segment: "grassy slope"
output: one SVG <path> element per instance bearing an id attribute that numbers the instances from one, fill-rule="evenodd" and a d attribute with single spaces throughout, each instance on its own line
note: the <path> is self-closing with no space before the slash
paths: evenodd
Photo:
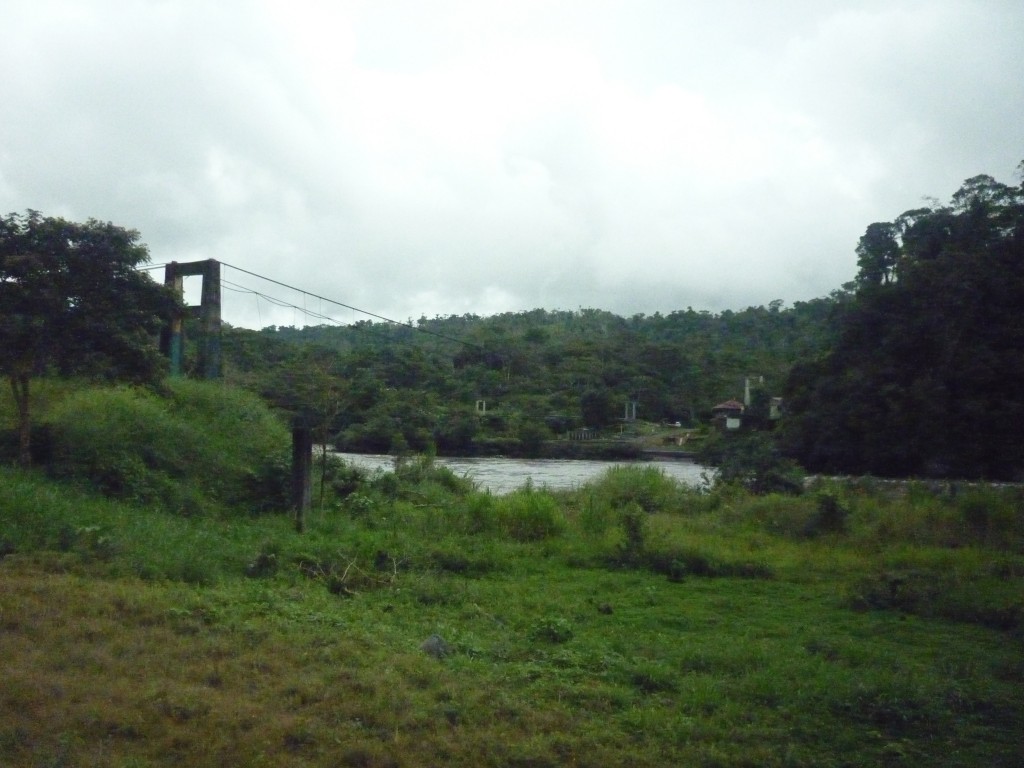
<path id="1" fill-rule="evenodd" d="M 897 505 L 851 496 L 850 533 L 807 540 L 789 534 L 807 522 L 808 501 L 727 497 L 645 501 L 692 506 L 686 513 L 648 515 L 642 566 L 672 558 L 671 580 L 644 568 L 608 568 L 604 557 L 621 550 L 619 526 L 602 519 L 593 499 L 621 493 L 611 486 L 557 497 L 562 533 L 520 543 L 480 523 L 496 500 L 469 503 L 424 484 L 408 499 L 313 517 L 310 531 L 300 538 L 282 517 L 187 519 L 77 493 L 31 475 L 0 469 L 0 544 L 16 551 L 0 560 L 0 764 L 9 766 L 288 765 L 644 766 L 683 765 L 1020 765 L 1024 727 L 1024 649 L 1019 622 L 998 630 L 1000 611 L 1018 611 L 1024 564 L 1018 540 L 1011 548 L 982 531 L 965 547 L 955 519 L 935 506 Z M 419 647 L 434 632 L 446 639 L 451 652 L 437 660 Z M 243 576 L 263 552 L 264 579 Z M 760 578 L 696 577 L 701 570 L 714 574 L 750 572 Z M 851 610 L 860 603 L 908 610 Z M 920 586 L 942 582 L 942 596 Z M 990 608 L 975 616 L 963 602 Z"/>

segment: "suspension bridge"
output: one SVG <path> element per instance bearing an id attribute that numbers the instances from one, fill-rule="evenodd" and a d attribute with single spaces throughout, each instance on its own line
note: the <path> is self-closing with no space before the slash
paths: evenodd
<path id="1" fill-rule="evenodd" d="M 279 307 L 289 307 L 302 313 L 307 318 L 342 325 L 347 324 L 321 310 L 314 311 L 223 278 L 223 271 L 227 269 L 309 297 L 325 303 L 388 323 L 403 326 L 461 344 L 474 347 L 478 345 L 405 322 L 397 321 L 287 284 L 278 280 L 213 259 L 191 262 L 173 262 L 147 267 L 147 271 L 164 268 L 164 284 L 174 289 L 183 300 L 181 310 L 169 320 L 161 334 L 160 350 L 170 361 L 171 376 L 184 375 L 184 326 L 187 319 L 194 320 L 198 359 L 194 368 L 197 376 L 204 379 L 217 379 L 221 377 L 222 291 L 227 290 L 255 296 Z M 305 512 L 310 509 L 312 494 L 312 462 L 313 438 L 311 425 L 300 415 L 292 419 L 292 505 L 298 530 L 303 529 Z M 184 303 L 184 279 L 191 276 L 198 276 L 202 281 L 198 304 L 190 305 Z"/>

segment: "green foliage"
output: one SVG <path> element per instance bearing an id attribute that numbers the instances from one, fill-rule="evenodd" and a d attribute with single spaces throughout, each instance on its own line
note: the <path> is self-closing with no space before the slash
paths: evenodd
<path id="1" fill-rule="evenodd" d="M 395 473 L 398 479 L 410 485 L 419 485 L 429 483 L 434 484 L 454 494 L 463 495 L 470 493 L 475 487 L 473 481 L 466 477 L 461 477 L 448 467 L 442 464 L 436 463 L 431 455 L 426 455 L 405 459 L 399 459 L 396 463 Z"/>
<path id="2" fill-rule="evenodd" d="M 803 490 L 804 471 L 794 461 L 783 456 L 772 434 L 761 432 L 735 434 L 715 433 L 706 440 L 699 454 L 699 460 L 716 468 L 717 472 L 715 482 L 723 485 L 736 484 L 755 494 L 778 493 L 800 494 Z"/>
<path id="3" fill-rule="evenodd" d="M 26 465 L 30 462 L 31 408 L 30 382 L 52 366 L 62 375 L 83 374 L 107 379 L 140 382 L 155 380 L 164 367 L 152 339 L 179 303 L 174 293 L 135 268 L 150 258 L 136 231 L 93 220 L 78 224 L 28 211 L 25 215 L 13 214 L 0 218 L 0 373 L 9 380 L 19 412 L 19 462 Z"/>
<path id="4" fill-rule="evenodd" d="M 682 503 L 683 494 L 679 485 L 657 468 L 648 466 L 640 467 L 622 465 L 612 467 L 605 471 L 591 486 L 594 492 L 616 507 L 636 505 L 644 511 L 651 512 L 658 510 L 672 510 Z"/>
<path id="5" fill-rule="evenodd" d="M 339 461 L 337 465 L 332 464 L 332 470 L 329 474 L 328 479 L 334 496 L 339 499 L 344 499 L 359 489 L 368 479 L 367 473 L 363 469 L 351 464 Z"/>
<path id="6" fill-rule="evenodd" d="M 1000 579 L 977 579 L 968 588 L 954 573 L 929 569 L 900 568 L 885 570 L 862 578 L 848 588 L 847 603 L 856 610 L 875 609 L 893 610 L 928 617 L 937 617 L 986 626 L 1002 631 L 1012 631 L 1024 625 L 1024 601 Z M 978 589 L 984 583 L 984 590 Z"/>
<path id="7" fill-rule="evenodd" d="M 805 530 L 808 535 L 841 533 L 845 531 L 849 510 L 845 508 L 835 494 L 826 492 L 818 493 L 816 513 Z"/>
<path id="8" fill-rule="evenodd" d="M 479 422 L 475 414 L 467 410 L 451 409 L 440 418 L 434 429 L 433 436 L 434 442 L 438 450 L 448 453 L 471 453 L 473 441 L 479 429 Z"/>
<path id="9" fill-rule="evenodd" d="M 625 506 L 620 513 L 620 522 L 623 533 L 623 540 L 620 546 L 620 557 L 623 562 L 629 564 L 639 563 L 645 554 L 647 533 L 647 514 L 637 503 L 633 502 Z"/>
<path id="10" fill-rule="evenodd" d="M 547 617 L 533 625 L 530 634 L 535 639 L 554 644 L 561 644 L 570 641 L 574 635 L 571 623 L 563 617 Z"/>
<path id="11" fill-rule="evenodd" d="M 426 451 L 431 445 L 444 454 L 536 455 L 546 442 L 581 426 L 604 428 L 619 422 L 627 402 L 636 398 L 640 420 L 698 425 L 710 415 L 710 408 L 739 385 L 735 370 L 759 371 L 771 382 L 782 382 L 794 361 L 817 355 L 831 336 L 830 314 L 841 297 L 802 302 L 783 310 L 779 304 L 717 314 L 689 310 L 626 319 L 590 308 L 574 312 L 536 310 L 484 318 L 473 316 L 422 318 L 417 325 L 425 334 L 383 323 L 365 322 L 343 327 L 272 328 L 257 332 L 226 328 L 223 346 L 225 366 L 233 380 L 255 389 L 290 411 L 302 410 L 303 398 L 316 409 L 326 392 L 338 395 L 330 429 L 338 449 L 353 452 Z M 486 401 L 487 413 L 476 413 L 475 403 Z M 323 372 L 334 384 L 320 380 Z"/>
<path id="12" fill-rule="evenodd" d="M 496 499 L 494 513 L 497 525 L 502 534 L 516 541 L 523 542 L 538 541 L 560 535 L 565 525 L 563 513 L 556 499 L 549 492 L 535 490 L 527 487 Z"/>
<path id="13" fill-rule="evenodd" d="M 533 420 L 529 420 L 519 425 L 517 431 L 522 453 L 525 455 L 538 455 L 544 442 L 552 437 L 550 430 L 543 422 Z"/>
<path id="14" fill-rule="evenodd" d="M 798 364 L 786 384 L 785 450 L 814 472 L 904 477 L 1019 479 L 1024 471 L 1024 451 L 1017 426 L 1024 420 L 1024 399 L 1013 383 L 1024 377 L 1024 328 L 1018 319 L 1024 301 L 1024 187 L 1009 187 L 985 175 L 966 180 L 949 205 L 908 211 L 891 223 L 870 224 L 858 247 L 860 266 L 856 293 L 841 315 L 837 342 L 825 356 Z"/>
<path id="15" fill-rule="evenodd" d="M 497 523 L 495 499 L 489 494 L 477 493 L 468 497 L 462 511 L 462 529 L 469 534 L 480 534 L 494 532 Z"/>
<path id="16" fill-rule="evenodd" d="M 288 434 L 282 425 L 255 396 L 214 383 L 174 380 L 167 383 L 164 397 L 136 388 L 87 388 L 69 395 L 46 415 L 53 442 L 49 472 L 58 477 L 84 482 L 112 496 L 161 505 L 173 511 L 189 515 L 224 506 L 256 512 L 284 508 L 287 503 L 288 461 Z"/>
<path id="17" fill-rule="evenodd" d="M 591 485 L 587 488 L 586 495 L 582 502 L 582 507 L 579 514 L 579 522 L 582 532 L 587 536 L 594 539 L 599 539 L 603 537 L 613 523 L 613 506 L 604 494 L 598 494 Z"/>

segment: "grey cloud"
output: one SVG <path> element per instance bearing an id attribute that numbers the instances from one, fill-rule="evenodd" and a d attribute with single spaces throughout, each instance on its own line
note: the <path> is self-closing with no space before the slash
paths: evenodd
<path id="1" fill-rule="evenodd" d="M 1024 7 L 1012 2 L 796 2 L 789 4 L 634 2 L 430 3 L 268 4 L 263 14 L 247 3 L 57 2 L 13 0 L 7 14 L 0 86 L 0 208 L 111 220 L 141 230 L 156 262 L 213 257 L 395 319 L 453 313 L 595 307 L 625 314 L 693 308 L 716 310 L 823 296 L 854 276 L 856 240 L 870 221 L 892 218 L 930 194 L 945 199 L 965 177 L 984 171 L 1009 181 L 1022 151 Z M 305 322 L 299 315 L 240 293 L 229 298 L 240 324 Z"/>

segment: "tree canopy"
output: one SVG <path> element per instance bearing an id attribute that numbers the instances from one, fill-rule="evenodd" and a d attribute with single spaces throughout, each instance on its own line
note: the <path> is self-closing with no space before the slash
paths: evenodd
<path id="1" fill-rule="evenodd" d="M 787 449 L 810 470 L 884 475 L 1016 479 L 1024 472 L 1024 446 L 1019 439 L 1024 418 L 1024 315 L 1024 186 L 1007 186 L 985 174 L 966 180 L 948 204 L 910 210 L 891 222 L 870 224 L 857 249 L 860 267 L 855 295 L 842 316 L 837 343 L 824 357 L 794 367 L 787 386 Z"/>
<path id="2" fill-rule="evenodd" d="M 140 381 L 150 379 L 162 371 L 162 361 L 152 339 L 179 302 L 174 293 L 136 268 L 150 259 L 138 232 L 91 219 L 81 224 L 29 211 L 0 218 L 0 372 L 9 379 L 19 412 L 19 462 L 30 462 L 30 381 L 36 376 L 48 372 Z"/>
<path id="3" fill-rule="evenodd" d="M 252 388 L 291 411 L 299 410 L 298 394 L 319 368 L 337 378 L 338 410 L 331 427 L 338 447 L 350 451 L 428 450 L 431 446 L 442 452 L 492 451 L 508 454 L 580 427 L 619 428 L 628 403 L 636 402 L 638 420 L 696 426 L 707 421 L 716 402 L 742 395 L 744 377 L 761 374 L 776 393 L 794 361 L 816 354 L 831 340 L 829 318 L 846 293 L 782 308 L 782 302 L 715 314 L 691 309 L 624 318 L 602 310 L 534 310 L 483 317 L 472 315 L 420 318 L 414 326 L 364 322 L 346 326 L 270 327 L 258 332 L 227 328 L 224 337 L 225 378 Z M 322 364 L 312 365 L 298 344 L 313 345 Z M 476 410 L 476 401 L 485 401 L 485 410 Z"/>

